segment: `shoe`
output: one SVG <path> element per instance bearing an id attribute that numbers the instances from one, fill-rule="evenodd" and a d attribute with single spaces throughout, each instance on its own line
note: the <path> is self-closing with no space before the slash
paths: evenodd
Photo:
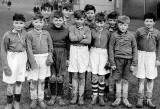
<path id="1" fill-rule="evenodd" d="M 80 96 L 78 100 L 78 104 L 80 105 L 84 105 L 84 100 L 83 96 Z"/>
<path id="2" fill-rule="evenodd" d="M 37 104 L 37 100 L 35 99 L 34 101 L 33 99 L 30 105 L 31 109 L 32 109 L 36 108 Z"/>
<path id="3" fill-rule="evenodd" d="M 11 104 L 7 104 L 5 108 L 6 109 L 12 109 L 13 105 Z"/>
<path id="4" fill-rule="evenodd" d="M 56 96 L 52 96 L 51 98 L 47 103 L 47 105 L 51 106 L 55 104 L 56 100 Z"/>
<path id="5" fill-rule="evenodd" d="M 91 104 L 94 105 L 98 102 L 97 101 L 98 95 L 93 95 L 92 98 Z"/>
<path id="6" fill-rule="evenodd" d="M 64 100 L 63 101 L 62 97 L 57 97 L 58 102 L 60 106 L 65 106 L 66 104 Z"/>
<path id="7" fill-rule="evenodd" d="M 143 99 L 139 98 L 137 102 L 136 108 L 143 108 Z"/>
<path id="8" fill-rule="evenodd" d="M 14 109 L 20 109 L 20 105 L 18 101 L 17 103 L 15 100 L 14 105 Z"/>
<path id="9" fill-rule="evenodd" d="M 105 96 L 99 95 L 99 105 L 101 106 L 105 106 L 104 97 Z"/>
<path id="10" fill-rule="evenodd" d="M 44 101 L 43 100 L 39 100 L 39 104 L 40 108 L 45 109 L 46 109 L 47 106 L 46 105 Z"/>
<path id="11" fill-rule="evenodd" d="M 76 94 L 74 95 L 73 96 L 73 97 L 71 101 L 69 102 L 72 104 L 76 104 L 77 102 L 77 94 Z"/>
<path id="12" fill-rule="evenodd" d="M 148 107 L 150 107 L 152 109 L 156 109 L 156 105 L 153 104 L 151 100 L 152 99 L 147 99 L 147 103 Z"/>
<path id="13" fill-rule="evenodd" d="M 132 104 L 129 102 L 127 98 L 123 98 L 123 104 L 128 108 L 132 108 Z"/>
<path id="14" fill-rule="evenodd" d="M 121 98 L 116 98 L 116 100 L 111 104 L 114 108 L 115 107 L 119 106 L 121 102 Z"/>

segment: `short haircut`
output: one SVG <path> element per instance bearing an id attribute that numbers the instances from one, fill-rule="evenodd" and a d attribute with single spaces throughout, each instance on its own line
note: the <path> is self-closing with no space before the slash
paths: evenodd
<path id="1" fill-rule="evenodd" d="M 55 11 L 52 16 L 52 18 L 61 18 L 62 17 L 63 19 L 63 13 L 60 11 Z"/>
<path id="2" fill-rule="evenodd" d="M 41 15 L 39 16 L 34 16 L 33 19 L 34 20 L 40 19 L 41 21 L 43 18 L 43 16 Z"/>
<path id="3" fill-rule="evenodd" d="M 16 12 L 13 16 L 13 21 L 21 21 L 25 22 L 25 18 L 23 14 L 17 13 Z"/>
<path id="4" fill-rule="evenodd" d="M 49 3 L 48 2 L 43 4 L 42 3 L 41 10 L 47 10 L 48 8 L 52 10 L 50 11 L 53 11 L 53 6 Z"/>
<path id="5" fill-rule="evenodd" d="M 87 4 L 84 9 L 85 13 L 86 12 L 90 10 L 94 10 L 92 11 L 96 12 L 96 10 L 95 6 L 88 4 Z"/>
<path id="6" fill-rule="evenodd" d="M 73 10 L 73 5 L 70 3 L 64 3 L 62 9 L 71 10 Z"/>
<path id="7" fill-rule="evenodd" d="M 106 21 L 105 14 L 102 12 L 100 12 L 96 14 L 95 17 L 95 21 L 101 22 L 104 21 L 105 22 Z"/>
<path id="8" fill-rule="evenodd" d="M 40 8 L 35 6 L 34 8 L 33 6 L 33 12 L 35 13 L 39 13 L 40 12 Z"/>
<path id="9" fill-rule="evenodd" d="M 119 15 L 120 14 L 115 11 L 114 11 L 110 13 L 109 13 L 107 17 L 109 18 L 107 19 L 117 19 Z"/>
<path id="10" fill-rule="evenodd" d="M 86 16 L 84 11 L 82 10 L 76 10 L 74 13 L 74 18 L 80 19 L 81 18 L 85 18 Z"/>
<path id="11" fill-rule="evenodd" d="M 145 20 L 148 19 L 153 19 L 154 23 L 156 20 L 156 16 L 152 13 L 148 12 L 150 13 L 147 13 L 145 14 L 143 19 Z"/>

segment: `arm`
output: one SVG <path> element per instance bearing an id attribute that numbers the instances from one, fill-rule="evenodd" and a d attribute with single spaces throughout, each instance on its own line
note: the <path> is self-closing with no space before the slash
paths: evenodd
<path id="1" fill-rule="evenodd" d="M 72 42 L 76 41 L 80 41 L 79 40 L 76 34 L 75 35 L 75 30 L 73 26 L 72 25 L 69 29 L 69 37 Z"/>
<path id="2" fill-rule="evenodd" d="M 132 65 L 133 66 L 137 66 L 138 62 L 138 56 L 137 43 L 134 35 L 132 38 L 132 52 L 133 58 L 131 66 Z"/>
<path id="3" fill-rule="evenodd" d="M 1 44 L 1 53 L 2 65 L 3 69 L 8 68 L 9 68 L 8 62 L 7 59 L 7 51 L 8 47 L 9 39 L 7 36 L 7 34 L 4 34 Z"/>
<path id="4" fill-rule="evenodd" d="M 80 41 L 80 43 L 87 44 L 91 44 L 91 30 L 88 28 L 85 29 L 85 35 L 84 33 L 85 37 Z"/>
<path id="5" fill-rule="evenodd" d="M 117 66 L 115 65 L 114 54 L 114 50 L 115 40 L 115 36 L 113 34 L 110 39 L 109 46 L 109 61 L 112 67 L 113 66 Z"/>
<path id="6" fill-rule="evenodd" d="M 52 65 L 53 61 L 53 57 L 52 59 L 53 55 L 52 52 L 53 54 L 53 46 L 51 37 L 49 33 L 48 33 L 47 37 L 48 35 L 47 39 L 48 47 L 48 56 L 46 62 L 47 67 L 48 66 Z"/>
<path id="7" fill-rule="evenodd" d="M 66 46 L 67 56 L 67 60 L 69 60 L 70 45 L 69 34 L 69 32 L 65 40 L 66 42 Z"/>
<path id="8" fill-rule="evenodd" d="M 159 60 L 160 62 L 160 32 L 158 32 L 157 38 L 157 42 L 156 46 L 157 44 L 156 48 L 157 46 L 156 51 L 156 60 Z"/>
<path id="9" fill-rule="evenodd" d="M 53 50 L 53 45 L 51 37 L 49 33 L 47 31 L 48 35 L 47 39 L 48 45 L 48 50 L 49 54 L 52 54 Z"/>
<path id="10" fill-rule="evenodd" d="M 31 34 L 28 33 L 27 36 L 27 42 L 26 40 L 27 44 L 27 54 L 29 62 L 31 66 L 32 71 L 33 70 L 37 68 L 37 64 L 35 59 L 34 56 L 32 49 L 32 38 Z"/>

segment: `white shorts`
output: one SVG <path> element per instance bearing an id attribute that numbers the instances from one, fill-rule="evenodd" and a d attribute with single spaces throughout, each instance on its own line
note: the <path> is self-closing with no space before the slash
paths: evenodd
<path id="1" fill-rule="evenodd" d="M 37 81 L 38 79 L 43 80 L 47 77 L 51 76 L 50 68 L 51 67 L 46 65 L 46 61 L 48 56 L 48 53 L 44 53 L 46 54 L 37 54 L 33 55 L 35 56 L 36 63 L 38 64 L 38 69 L 29 71 L 28 73 L 27 80 L 33 80 Z"/>
<path id="2" fill-rule="evenodd" d="M 154 52 L 138 51 L 138 66 L 137 70 L 134 75 L 138 78 L 142 78 L 142 79 L 146 78 L 150 79 L 154 79 L 156 78 L 158 74 L 157 74 L 156 59 L 156 53 Z"/>
<path id="3" fill-rule="evenodd" d="M 89 62 L 89 53 L 88 46 L 77 46 L 71 45 L 70 48 L 70 55 L 69 64 L 68 71 L 71 72 L 76 72 L 83 73 L 87 71 Z"/>
<path id="4" fill-rule="evenodd" d="M 108 71 L 110 70 L 107 70 L 106 71 L 105 66 L 108 61 L 108 58 L 107 49 L 97 48 L 91 48 L 91 52 L 90 57 L 91 64 L 92 74 L 105 75 L 111 72 Z"/>
<path id="5" fill-rule="evenodd" d="M 12 75 L 10 76 L 6 76 L 3 71 L 3 82 L 10 84 L 13 84 L 17 81 L 24 82 L 25 80 L 26 65 L 27 59 L 27 53 L 25 52 L 7 52 L 7 58 L 8 64 L 12 72 Z"/>

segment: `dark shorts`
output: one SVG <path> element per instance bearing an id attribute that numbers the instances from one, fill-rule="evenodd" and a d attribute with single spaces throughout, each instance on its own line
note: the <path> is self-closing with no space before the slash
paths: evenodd
<path id="1" fill-rule="evenodd" d="M 132 61 L 131 59 L 117 58 L 115 58 L 116 69 L 117 70 L 113 71 L 113 75 L 112 75 L 115 80 L 119 80 L 123 79 L 128 80 L 130 78 L 131 74 L 130 68 Z"/>

